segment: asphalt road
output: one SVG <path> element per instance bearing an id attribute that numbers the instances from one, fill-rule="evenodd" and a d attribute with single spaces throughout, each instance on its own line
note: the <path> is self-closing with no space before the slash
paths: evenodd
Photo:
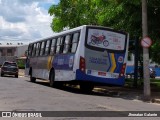
<path id="1" fill-rule="evenodd" d="M 160 111 L 160 106 L 159 104 L 147 103 L 140 101 L 132 99 L 119 96 L 115 97 L 102 93 L 94 92 L 87 94 L 82 93 L 79 89 L 70 87 L 64 87 L 63 89 L 51 88 L 47 82 L 37 81 L 37 83 L 31 83 L 27 77 L 21 77 L 17 78 L 11 77 L 0 77 L 0 111 Z M 144 118 L 148 120 L 158 119 L 158 118 L 153 117 L 155 118 Z M 74 116 L 74 119 L 86 119 L 85 117 L 81 118 L 75 118 Z M 129 117 L 121 119 L 124 120 L 128 120 L 128 118 Z M 97 119 L 105 119 L 107 119 L 102 117 Z M 137 119 L 141 120 L 143 118 L 136 118 Z M 111 117 L 110 120 L 115 119 L 112 117 Z M 134 120 L 135 116 L 133 119 L 129 118 L 130 120 Z M 63 118 L 68 120 L 70 118 Z M 96 119 L 98 118 L 93 118 L 92 119 L 98 120 Z M 120 118 L 114 118 L 116 119 L 120 119 L 121 120 Z M 58 120 L 62 118 L 57 118 Z"/>

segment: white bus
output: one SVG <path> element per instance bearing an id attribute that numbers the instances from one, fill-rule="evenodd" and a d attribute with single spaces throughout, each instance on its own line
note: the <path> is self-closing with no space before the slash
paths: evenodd
<path id="1" fill-rule="evenodd" d="M 125 82 L 125 73 L 127 60 L 128 46 L 129 35 L 125 32 L 112 29 L 107 27 L 97 26 L 84 25 L 79 27 L 61 32 L 51 37 L 34 42 L 29 44 L 28 49 L 28 54 L 26 62 L 26 74 L 30 76 L 30 81 L 35 82 L 36 79 L 49 80 L 50 86 L 54 86 L 55 82 L 58 81 L 61 83 L 68 82 L 73 82 L 79 84 L 81 89 L 87 91 L 91 91 L 97 83 L 114 85 L 118 85 L 122 86 Z"/>

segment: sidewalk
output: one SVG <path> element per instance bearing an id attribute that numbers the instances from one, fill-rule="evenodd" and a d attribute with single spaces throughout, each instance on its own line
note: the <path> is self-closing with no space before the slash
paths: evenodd
<path id="1" fill-rule="evenodd" d="M 95 90 L 102 93 L 107 94 L 109 96 L 113 97 L 117 97 L 130 100 L 138 100 L 143 101 L 143 87 L 141 88 L 134 88 L 124 87 L 126 86 L 122 87 L 114 87 L 102 86 L 98 86 L 94 88 L 96 89 Z M 146 101 L 148 102 L 153 103 L 159 103 L 160 105 L 160 89 L 158 89 L 154 86 L 151 86 L 151 97 L 150 101 Z"/>
<path id="2" fill-rule="evenodd" d="M 26 70 L 22 69 L 19 69 L 19 74 L 18 72 L 19 76 L 24 76 L 24 71 Z"/>

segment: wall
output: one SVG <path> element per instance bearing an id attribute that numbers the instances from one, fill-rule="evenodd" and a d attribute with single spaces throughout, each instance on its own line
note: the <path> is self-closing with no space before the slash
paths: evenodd
<path id="1" fill-rule="evenodd" d="M 8 46 L 4 47 L 6 46 L 0 47 L 0 48 L 2 52 L 0 58 L 0 65 L 2 65 L 4 61 L 15 61 L 18 59 L 16 58 L 24 57 L 25 53 L 26 49 L 27 51 L 28 45 L 23 45 L 21 46 L 13 46 L 15 47 L 11 46 L 11 47 Z M 7 48 L 12 49 L 12 53 L 11 56 L 7 56 L 7 49 L 9 49 Z"/>
<path id="2" fill-rule="evenodd" d="M 15 56 L 19 57 L 17 58 L 24 56 L 25 55 L 25 51 L 28 49 L 28 45 L 24 45 L 22 46 L 18 46 L 16 49 Z"/>

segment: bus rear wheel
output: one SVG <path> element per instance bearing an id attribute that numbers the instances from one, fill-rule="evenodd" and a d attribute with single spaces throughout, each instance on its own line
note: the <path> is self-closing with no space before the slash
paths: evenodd
<path id="1" fill-rule="evenodd" d="M 81 83 L 80 84 L 80 90 L 83 92 L 88 92 L 86 93 L 92 92 L 93 88 L 94 88 L 94 84 L 89 82 L 83 82 Z"/>

